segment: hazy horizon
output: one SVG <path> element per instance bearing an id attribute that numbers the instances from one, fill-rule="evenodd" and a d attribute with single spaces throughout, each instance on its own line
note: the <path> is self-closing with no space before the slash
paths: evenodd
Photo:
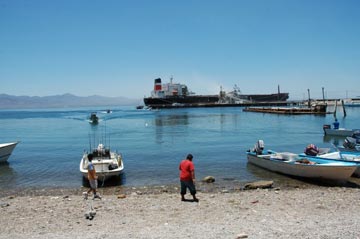
<path id="1" fill-rule="evenodd" d="M 309 88 L 312 98 L 322 98 L 323 86 L 326 98 L 344 98 L 360 96 L 360 90 L 355 87 L 359 83 L 360 66 L 360 1 L 322 0 L 317 1 L 303 0 L 289 1 L 285 0 L 223 1 L 137 1 L 110 1 L 80 0 L 48 1 L 2 0 L 0 6 L 0 65 L 1 93 L 17 95 L 49 96 L 62 92 L 82 96 L 97 95 L 115 97 L 140 98 L 150 96 L 154 79 L 160 77 L 164 83 L 169 82 L 170 77 L 174 77 L 174 82 L 186 84 L 190 90 L 198 94 L 218 94 L 219 90 L 231 91 L 235 83 L 243 94 L 276 93 L 279 85 L 281 92 L 288 92 L 291 99 L 306 99 Z"/>

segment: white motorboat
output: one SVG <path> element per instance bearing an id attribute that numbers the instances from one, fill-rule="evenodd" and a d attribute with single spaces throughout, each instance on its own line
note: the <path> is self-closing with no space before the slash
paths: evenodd
<path id="1" fill-rule="evenodd" d="M 12 153 L 12 152 L 16 146 L 19 142 L 12 142 L 10 143 L 4 143 L 0 144 L 0 163 L 6 162 Z"/>
<path id="2" fill-rule="evenodd" d="M 357 164 L 352 162 L 339 161 L 329 160 L 324 158 L 312 157 L 307 158 L 294 153 L 286 152 L 279 152 L 269 151 L 265 154 L 262 154 L 263 148 L 255 149 L 247 153 L 248 162 L 271 171 L 277 172 L 283 174 L 299 177 L 318 179 L 343 180 L 348 180 L 357 168 Z"/>
<path id="3" fill-rule="evenodd" d="M 97 176 L 98 176 L 98 180 L 103 181 L 107 180 L 109 178 L 114 176 L 118 176 L 122 173 L 124 169 L 124 165 L 123 160 L 121 154 L 104 147 L 104 145 L 100 143 L 97 148 L 89 152 L 84 152 L 80 162 L 80 171 L 85 178 L 87 178 L 89 160 L 88 162 L 88 155 L 91 153 L 93 156 L 92 162 L 95 168 Z"/>

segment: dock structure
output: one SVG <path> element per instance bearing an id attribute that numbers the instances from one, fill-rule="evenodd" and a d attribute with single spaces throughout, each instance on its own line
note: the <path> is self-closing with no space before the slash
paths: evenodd
<path id="1" fill-rule="evenodd" d="M 243 109 L 243 111 L 248 112 L 272 113 L 277 114 L 286 114 L 293 115 L 308 114 L 312 114 L 323 115 L 331 113 L 326 111 L 327 105 L 325 104 L 320 104 L 309 108 L 301 107 L 247 107 Z"/>

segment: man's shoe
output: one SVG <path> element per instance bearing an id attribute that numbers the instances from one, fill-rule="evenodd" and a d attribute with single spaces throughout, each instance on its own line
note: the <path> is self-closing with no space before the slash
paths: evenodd
<path id="1" fill-rule="evenodd" d="M 102 199 L 100 195 L 95 194 L 93 198 L 94 199 L 98 198 L 99 199 L 101 200 Z"/>

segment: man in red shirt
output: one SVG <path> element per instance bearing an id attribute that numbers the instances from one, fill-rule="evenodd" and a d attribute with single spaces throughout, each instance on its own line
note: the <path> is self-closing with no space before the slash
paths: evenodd
<path id="1" fill-rule="evenodd" d="M 185 202 L 185 195 L 188 187 L 190 193 L 193 197 L 193 202 L 198 202 L 199 200 L 195 197 L 196 192 L 195 183 L 195 169 L 194 165 L 192 161 L 193 157 L 192 154 L 188 154 L 186 158 L 187 159 L 182 160 L 179 166 L 180 173 L 181 195 L 181 200 Z"/>

